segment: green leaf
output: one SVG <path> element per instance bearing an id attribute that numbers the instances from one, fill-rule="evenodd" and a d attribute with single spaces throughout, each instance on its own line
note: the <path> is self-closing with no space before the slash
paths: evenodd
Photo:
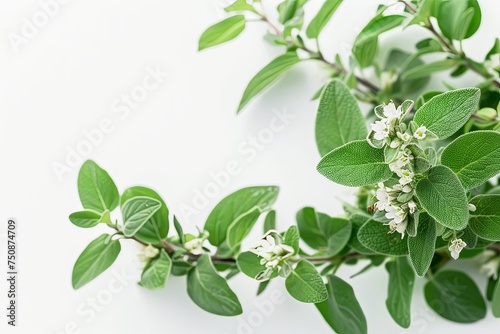
<path id="1" fill-rule="evenodd" d="M 260 262 L 261 258 L 255 254 L 249 251 L 247 251 L 239 254 L 237 258 L 237 265 L 241 272 L 253 279 L 255 279 L 258 274 L 266 269 L 265 265 L 261 265 Z"/>
<path id="2" fill-rule="evenodd" d="M 492 194 L 490 195 L 477 195 L 470 200 L 471 204 L 475 205 L 476 209 L 474 212 L 470 212 L 470 216 L 469 225 L 473 232 L 483 239 L 494 241 L 500 241 L 500 194 Z"/>
<path id="3" fill-rule="evenodd" d="M 402 240 L 400 233 L 388 233 L 389 229 L 388 226 L 370 219 L 358 230 L 358 239 L 364 246 L 373 251 L 380 254 L 392 256 L 403 256 L 408 255 L 407 241 L 403 238 Z"/>
<path id="4" fill-rule="evenodd" d="M 293 26 L 300 22 L 296 28 L 300 28 L 302 24 L 303 18 L 304 13 L 302 7 L 308 0 L 285 0 L 279 4 L 277 8 L 279 15 L 278 19 L 280 23 L 284 25 L 286 30 L 291 24 Z M 283 32 L 285 36 L 289 33 L 286 31 Z"/>
<path id="5" fill-rule="evenodd" d="M 175 215 L 174 217 L 174 226 L 179 238 L 180 243 L 183 244 L 186 242 L 185 237 L 182 226 L 177 219 Z"/>
<path id="6" fill-rule="evenodd" d="M 279 188 L 274 186 L 255 186 L 241 189 L 229 195 L 218 203 L 207 218 L 204 229 L 210 233 L 208 239 L 213 246 L 220 246 L 227 238 L 231 238 L 232 245 L 237 246 L 243 237 L 248 233 L 255 223 L 261 213 L 268 210 L 275 201 L 278 194 Z"/>
<path id="7" fill-rule="evenodd" d="M 446 147 L 442 153 L 441 158 L 441 163 L 449 167 L 459 178 L 464 188 L 470 189 L 480 185 L 500 172 L 500 133 L 495 131 L 475 131 L 463 135 L 457 138 Z"/>
<path id="8" fill-rule="evenodd" d="M 383 33 L 401 25 L 405 18 L 405 16 L 399 15 L 392 15 L 384 16 L 378 15 L 368 23 L 365 27 L 359 34 L 356 38 L 354 45 L 355 47 L 369 42 Z"/>
<path id="9" fill-rule="evenodd" d="M 164 288 L 172 267 L 172 262 L 170 258 L 163 248 L 160 252 L 159 257 L 150 260 L 144 269 L 141 275 L 141 280 L 138 284 L 148 289 L 152 290 L 160 288 Z"/>
<path id="10" fill-rule="evenodd" d="M 150 218 L 135 235 L 135 237 L 144 242 L 149 243 L 156 243 L 167 237 L 169 230 L 169 211 L 167 206 L 159 194 L 155 191 L 146 187 L 138 186 L 134 186 L 125 190 L 121 196 L 120 200 L 120 204 L 123 208 L 124 203 L 128 200 L 135 197 L 142 196 L 149 197 L 157 200 L 161 203 L 161 207 Z"/>
<path id="11" fill-rule="evenodd" d="M 321 303 L 317 303 L 316 306 L 323 317 L 333 330 L 338 333 L 359 334 L 367 334 L 367 323 L 363 312 L 358 302 L 351 286 L 340 278 L 329 274 L 327 287 L 329 296 L 327 300 Z"/>
<path id="12" fill-rule="evenodd" d="M 374 61 L 377 54 L 378 48 L 378 38 L 374 38 L 362 44 L 355 44 L 352 50 L 352 52 L 359 65 L 360 68 L 368 67 L 374 64 Z"/>
<path id="13" fill-rule="evenodd" d="M 355 39 L 352 51 L 361 68 L 367 67 L 372 65 L 378 48 L 378 36 L 383 33 L 400 25 L 406 17 L 399 15 L 392 15 L 386 16 L 378 15 L 370 21 Z"/>
<path id="14" fill-rule="evenodd" d="M 423 64 L 419 66 L 414 67 L 406 71 L 402 75 L 402 80 L 409 80 L 419 78 L 426 77 L 438 72 L 449 70 L 457 66 L 458 64 L 457 60 L 453 59 L 445 59 L 437 61 Z"/>
<path id="15" fill-rule="evenodd" d="M 471 37 L 479 28 L 481 20 L 481 11 L 477 0 L 441 0 L 438 14 L 436 18 L 443 35 L 450 39 L 461 40 Z"/>
<path id="16" fill-rule="evenodd" d="M 325 2 L 316 15 L 311 21 L 306 30 L 307 37 L 312 39 L 317 38 L 324 27 L 329 21 L 335 12 L 342 2 L 344 0 L 326 0 Z"/>
<path id="17" fill-rule="evenodd" d="M 485 60 L 489 60 L 491 56 L 495 54 L 499 54 L 500 52 L 500 39 L 498 38 L 496 38 L 493 46 L 489 52 L 487 54 L 485 58 Z"/>
<path id="18" fill-rule="evenodd" d="M 130 237 L 134 236 L 149 220 L 161 207 L 161 202 L 156 199 L 150 197 L 142 196 L 137 196 L 131 198 L 124 202 L 122 209 L 122 214 L 124 221 L 124 227 L 123 232 L 125 236 Z"/>
<path id="19" fill-rule="evenodd" d="M 120 244 L 118 240 L 110 240 L 111 235 L 103 234 L 89 244 L 79 256 L 74 266 L 72 276 L 72 285 L 74 289 L 78 289 L 91 281 L 98 276 L 112 265 L 120 252 L 121 248 Z"/>
<path id="20" fill-rule="evenodd" d="M 264 222 L 263 230 L 264 234 L 268 232 L 267 231 L 271 230 L 276 229 L 276 211 L 274 210 L 270 210 L 266 215 Z"/>
<path id="21" fill-rule="evenodd" d="M 205 30 L 199 40 L 198 50 L 200 51 L 204 49 L 218 45 L 231 40 L 235 38 L 244 30 L 245 26 L 245 19 L 244 15 L 235 15 L 221 21 L 211 26 Z"/>
<path id="22" fill-rule="evenodd" d="M 493 314 L 496 318 L 500 318 L 500 279 L 498 280 L 497 281 L 493 292 L 492 299 L 492 310 Z"/>
<path id="23" fill-rule="evenodd" d="M 227 12 L 244 11 L 250 11 L 257 14 L 258 13 L 254 8 L 253 6 L 246 2 L 248 1 L 245 0 L 236 0 L 235 2 L 223 9 Z"/>
<path id="24" fill-rule="evenodd" d="M 374 252 L 362 244 L 359 240 L 357 235 L 359 230 L 370 218 L 365 216 L 359 215 L 352 215 L 349 219 L 352 226 L 352 230 L 350 239 L 348 243 L 350 247 L 351 247 L 358 252 L 362 254 L 374 254 Z"/>
<path id="25" fill-rule="evenodd" d="M 299 301 L 307 303 L 318 303 L 328 299 L 328 293 L 322 279 L 313 264 L 305 260 L 300 260 L 295 268 L 285 280 L 285 286 L 290 295 Z"/>
<path id="26" fill-rule="evenodd" d="M 410 260 L 417 275 L 423 277 L 426 273 L 430 265 L 435 251 L 436 237 L 436 223 L 434 219 L 425 212 L 419 215 L 419 224 L 417 230 L 417 235 L 414 237 L 408 237 L 408 247 Z"/>
<path id="27" fill-rule="evenodd" d="M 242 307 L 237 297 L 230 288 L 225 279 L 218 274 L 215 269 L 208 254 L 203 254 L 198 260 L 195 268 L 189 271 L 187 278 L 187 290 L 188 294 L 195 304 L 208 312 L 219 315 L 226 316 L 235 316 L 242 313 Z"/>
<path id="28" fill-rule="evenodd" d="M 265 290 L 269 284 L 270 282 L 270 280 L 265 281 L 261 282 L 260 281 L 256 295 L 258 296 L 262 294 Z"/>
<path id="29" fill-rule="evenodd" d="M 388 295 L 386 301 L 386 306 L 394 321 L 404 328 L 409 328 L 411 321 L 411 303 L 415 278 L 415 275 L 406 257 L 399 257 L 391 261 L 386 263 L 386 269 L 389 275 Z"/>
<path id="30" fill-rule="evenodd" d="M 348 220 L 340 218 L 333 218 L 323 213 L 316 212 L 314 208 L 306 207 L 299 211 L 296 218 L 301 237 L 310 247 L 319 251 L 317 255 L 326 256 L 332 256 L 339 253 L 347 244 L 350 238 L 352 228 L 351 224 Z"/>
<path id="31" fill-rule="evenodd" d="M 72 213 L 69 217 L 70 221 L 75 225 L 82 228 L 90 228 L 96 226 L 101 220 L 101 213 L 96 212 L 91 210 L 82 210 L 84 211 L 80 211 Z"/>
<path id="32" fill-rule="evenodd" d="M 82 166 L 79 172 L 78 179 L 78 190 L 81 203 L 85 209 L 92 210 L 101 213 L 107 210 L 111 212 L 118 206 L 119 196 L 117 188 L 113 181 L 107 172 L 101 168 L 94 162 L 88 159 Z"/>
<path id="33" fill-rule="evenodd" d="M 480 95 L 480 90 L 476 88 L 464 88 L 443 93 L 432 98 L 418 109 L 413 120 L 420 125 L 424 125 L 441 139 L 444 139 L 450 136 L 460 129 L 468 120 L 478 106 Z"/>
<path id="34" fill-rule="evenodd" d="M 428 304 L 433 310 L 444 318 L 459 323 L 471 323 L 483 319 L 486 315 L 486 307 L 485 302 L 477 286 L 471 278 L 462 272 L 451 270 L 442 270 L 437 273 L 433 279 L 426 283 L 424 290 L 425 298 Z"/>
<path id="35" fill-rule="evenodd" d="M 295 226 L 290 226 L 284 235 L 284 239 L 283 243 L 290 246 L 294 249 L 294 255 L 296 255 L 299 251 L 299 241 L 300 237 L 298 228 Z"/>
<path id="36" fill-rule="evenodd" d="M 388 166 L 384 160 L 384 151 L 370 146 L 366 140 L 357 140 L 346 144 L 337 148 L 326 155 L 322 158 L 317 167 L 318 171 L 332 181 L 347 186 L 357 187 L 374 184 L 385 181 L 391 177 L 392 173 Z"/>
<path id="37" fill-rule="evenodd" d="M 352 141 L 366 138 L 367 134 L 364 118 L 356 101 L 346 85 L 339 80 L 335 79 L 325 86 L 321 94 L 316 120 L 315 132 L 317 148 L 322 156 L 336 148 Z"/>
<path id="38" fill-rule="evenodd" d="M 288 52 L 279 56 L 273 60 L 255 75 L 251 80 L 245 90 L 242 97 L 238 109 L 239 113 L 250 101 L 253 98 L 268 86 L 275 81 L 285 72 L 300 61 L 300 60 L 295 52 Z"/>
<path id="39" fill-rule="evenodd" d="M 469 217 L 467 197 L 463 188 L 458 178 L 451 169 L 445 166 L 435 166 L 430 169 L 427 178 L 419 181 L 416 187 L 416 195 L 424 209 L 439 223 L 451 229 L 460 230 L 466 228 Z"/>

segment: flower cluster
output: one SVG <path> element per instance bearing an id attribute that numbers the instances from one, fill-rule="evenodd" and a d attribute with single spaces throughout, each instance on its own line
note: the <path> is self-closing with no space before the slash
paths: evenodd
<path id="1" fill-rule="evenodd" d="M 141 248 L 141 253 L 138 254 L 138 258 L 139 258 L 141 262 L 147 262 L 151 259 L 156 257 L 159 253 L 159 249 L 155 247 L 150 244 L 146 245 L 142 245 L 138 246 Z"/>
<path id="2" fill-rule="evenodd" d="M 207 239 L 209 235 L 208 231 L 202 231 L 204 232 L 200 232 L 200 234 L 197 238 L 190 235 L 186 235 L 187 240 L 186 241 L 183 246 L 189 252 L 194 255 L 199 255 L 205 252 L 203 248 L 203 244 L 206 239 Z"/>
<path id="3" fill-rule="evenodd" d="M 408 146 L 426 138 L 427 134 L 427 130 L 425 126 L 415 127 L 413 131 L 407 131 L 407 126 L 403 121 L 406 116 L 401 107 L 396 108 L 393 102 L 386 105 L 382 105 L 380 110 L 376 115 L 381 119 L 371 124 L 373 139 L 379 142 L 380 147 L 386 147 L 386 156 L 389 152 L 393 158 L 389 161 L 389 168 L 396 174 L 398 178 L 397 182 L 393 181 L 384 183 L 379 183 L 376 193 L 377 202 L 375 204 L 376 210 L 385 211 L 386 218 L 390 220 L 387 224 L 390 229 L 390 233 L 399 232 L 403 237 L 409 221 L 408 215 L 414 213 L 417 209 L 417 204 L 413 199 L 415 183 L 413 167 L 414 154 Z"/>
<path id="4" fill-rule="evenodd" d="M 280 269 L 286 266 L 286 260 L 292 257 L 294 253 L 293 247 L 282 243 L 282 238 L 278 231 L 274 230 L 269 230 L 262 238 L 259 245 L 249 250 L 260 257 L 261 257 L 260 264 L 265 266 L 267 268 L 257 276 L 256 279 L 261 281 L 269 279 L 276 268 Z"/>

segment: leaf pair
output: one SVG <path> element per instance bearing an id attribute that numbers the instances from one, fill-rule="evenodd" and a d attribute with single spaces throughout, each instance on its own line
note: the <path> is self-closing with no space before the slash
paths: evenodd
<path id="1" fill-rule="evenodd" d="M 316 255 L 319 256 L 332 256 L 338 254 L 347 244 L 350 238 L 352 227 L 350 221 L 342 218 L 333 218 L 323 213 L 316 212 L 314 208 L 307 207 L 300 210 L 297 214 L 297 223 L 302 240 L 310 247 L 319 251 Z"/>
<path id="2" fill-rule="evenodd" d="M 78 177 L 78 188 L 80 199 L 85 210 L 73 213 L 69 218 L 71 222 L 77 226 L 87 228 L 93 227 L 101 222 L 112 225 L 110 214 L 120 203 L 124 221 L 122 234 L 127 237 L 134 237 L 145 243 L 157 243 L 168 235 L 169 225 L 168 216 L 169 212 L 167 207 L 159 195 L 153 190 L 143 187 L 132 187 L 126 190 L 120 197 L 116 186 L 107 172 L 101 168 L 94 162 L 89 160 L 82 165 Z M 90 243 L 81 254 L 74 265 L 72 276 L 73 287 L 77 289 L 88 283 L 107 269 L 116 259 L 121 249 L 119 241 L 113 240 L 111 235 L 104 234 Z M 157 273 L 161 267 L 164 272 L 166 268 L 170 268 L 168 255 L 163 254 L 157 259 L 151 260 L 143 272 L 143 278 L 144 286 L 148 288 L 162 287 L 169 273 L 159 276 Z M 151 275 L 156 276 L 152 281 Z"/>
<path id="3" fill-rule="evenodd" d="M 242 240 L 250 231 L 262 213 L 270 209 L 271 205 L 276 201 L 279 189 L 273 186 L 259 186 L 240 189 L 225 198 L 218 203 L 207 218 L 204 229 L 210 233 L 208 239 L 213 246 L 220 246 L 224 244 L 230 253 L 236 253 Z"/>

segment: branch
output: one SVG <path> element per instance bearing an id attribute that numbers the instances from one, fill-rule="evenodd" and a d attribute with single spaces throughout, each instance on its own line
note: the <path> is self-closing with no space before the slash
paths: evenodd
<path id="1" fill-rule="evenodd" d="M 347 74 L 346 70 L 342 68 L 337 64 L 329 61 L 323 56 L 321 52 L 316 52 L 311 50 L 303 45 L 295 45 L 299 48 L 308 53 L 311 57 L 311 59 L 315 59 L 320 61 L 332 68 L 338 73 L 343 74 Z M 355 75 L 356 80 L 362 85 L 367 88 L 374 93 L 377 93 L 381 90 L 378 86 L 359 76 Z M 265 13 L 260 13 L 262 21 L 267 23 L 273 31 L 275 35 L 281 38 L 283 37 L 282 31 L 275 26 L 267 17 Z M 287 44 L 291 47 L 293 44 L 287 41 Z"/>
<path id="2" fill-rule="evenodd" d="M 499 79 L 494 78 L 492 75 L 486 72 L 482 71 L 475 66 L 474 61 L 466 56 L 464 52 L 460 52 L 456 50 L 452 43 L 449 42 L 443 35 L 438 32 L 430 20 L 428 22 L 424 27 L 432 33 L 440 42 L 444 47 L 448 53 L 454 56 L 461 58 L 466 64 L 467 68 L 468 68 L 479 75 L 488 80 L 492 80 L 492 82 L 496 87 L 500 87 L 500 83 Z M 417 10 L 414 8 L 404 0 L 399 0 L 399 2 L 403 3 L 410 13 L 417 14 Z"/>

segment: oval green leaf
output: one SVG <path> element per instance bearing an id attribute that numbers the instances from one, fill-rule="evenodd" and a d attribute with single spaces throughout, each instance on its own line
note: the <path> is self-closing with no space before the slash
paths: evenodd
<path id="1" fill-rule="evenodd" d="M 273 60 L 256 74 L 251 80 L 245 89 L 238 108 L 239 113 L 250 101 L 252 99 L 263 90 L 275 81 L 285 72 L 300 61 L 300 60 L 295 52 L 288 52 L 279 56 Z"/>
<path id="2" fill-rule="evenodd" d="M 417 275 L 423 277 L 426 273 L 432 261 L 434 254 L 437 235 L 435 220 L 425 212 L 424 212 L 419 215 L 419 223 L 417 229 L 417 235 L 414 237 L 408 237 L 408 247 L 410 260 Z"/>
<path id="3" fill-rule="evenodd" d="M 346 144 L 335 149 L 323 157 L 317 166 L 317 170 L 323 175 L 332 181 L 347 186 L 356 187 L 375 184 L 379 182 L 383 182 L 391 177 L 392 173 L 385 161 L 383 150 L 377 149 L 370 146 L 366 140 L 357 140 Z"/>
<path id="4" fill-rule="evenodd" d="M 119 198 L 119 194 L 115 184 L 107 172 L 101 168 L 94 162 L 88 159 L 82 166 L 78 175 L 78 190 L 81 203 L 85 209 L 92 210 L 101 213 L 107 210 L 111 212 L 118 206 Z"/>
<path id="5" fill-rule="evenodd" d="M 318 108 L 316 119 L 315 131 L 316 143 L 321 156 L 323 156 L 334 149 L 355 140 L 360 140 L 366 138 L 367 132 L 364 118 L 356 101 L 346 85 L 339 80 L 335 79 L 325 86 L 322 91 Z"/>
<path id="6" fill-rule="evenodd" d="M 172 262 L 170 258 L 163 248 L 159 256 L 149 261 L 149 262 L 145 267 L 141 275 L 141 280 L 138 284 L 148 289 L 153 290 L 161 288 L 164 288 L 171 270 Z"/>
<path id="7" fill-rule="evenodd" d="M 471 37 L 479 28 L 481 21 L 482 14 L 477 0 L 441 0 L 439 3 L 439 10 L 436 18 L 440 29 L 445 36 L 450 39 L 461 40 Z"/>
<path id="8" fill-rule="evenodd" d="M 217 315 L 228 316 L 235 316 L 242 313 L 242 307 L 237 297 L 230 288 L 225 279 L 218 274 L 215 269 L 208 254 L 203 254 L 198 260 L 195 268 L 189 271 L 187 278 L 187 290 L 188 294 L 195 304 L 206 311 Z"/>
<path id="9" fill-rule="evenodd" d="M 296 267 L 285 280 L 285 286 L 290 295 L 299 301 L 306 303 L 318 303 L 328 299 L 328 293 L 321 277 L 313 264 L 305 260 L 302 260 L 298 262 Z"/>
<path id="10" fill-rule="evenodd" d="M 328 298 L 326 301 L 316 304 L 316 306 L 325 320 L 335 332 L 339 333 L 360 334 L 367 334 L 367 324 L 365 316 L 358 302 L 351 286 L 340 278 L 329 274 L 327 287 L 328 293 Z"/>
<path id="11" fill-rule="evenodd" d="M 424 290 L 425 298 L 428 304 L 433 310 L 444 318 L 459 323 L 471 323 L 483 319 L 486 315 L 486 307 L 485 302 L 477 286 L 471 278 L 464 273 L 452 270 L 442 270 L 437 273 L 433 279 L 426 283 Z"/>
<path id="12" fill-rule="evenodd" d="M 226 239 L 231 225 L 233 232 L 232 241 L 233 245 L 238 245 L 242 238 L 248 233 L 255 223 L 262 212 L 267 211 L 276 200 L 280 188 L 273 186 L 255 186 L 241 189 L 227 196 L 217 204 L 208 217 L 204 227 L 204 229 L 210 233 L 208 239 L 212 245 L 217 246 L 221 245 Z"/>
<path id="13" fill-rule="evenodd" d="M 123 232 L 126 237 L 131 237 L 135 235 L 150 219 L 160 208 L 162 206 L 161 202 L 156 199 L 150 197 L 142 196 L 138 196 L 130 198 L 126 201 L 121 208 L 124 222 L 124 227 Z"/>
<path id="14" fill-rule="evenodd" d="M 199 51 L 214 46 L 218 45 L 231 40 L 235 38 L 244 30 L 245 26 L 245 19 L 244 15 L 234 15 L 215 24 L 206 29 L 201 36 L 199 40 L 199 45 L 198 47 Z"/>
<path id="15" fill-rule="evenodd" d="M 120 244 L 118 240 L 110 240 L 110 235 L 106 234 L 103 234 L 89 244 L 79 256 L 74 266 L 72 274 L 72 285 L 74 289 L 78 289 L 91 281 L 107 269 L 113 264 L 121 250 Z"/>
<path id="16" fill-rule="evenodd" d="M 400 233 L 388 233 L 389 229 L 388 226 L 373 220 L 368 220 L 359 230 L 357 236 L 362 245 L 377 253 L 392 256 L 403 256 L 408 255 L 407 241 L 403 238 L 402 240 Z"/>
<path id="17" fill-rule="evenodd" d="M 324 27 L 326 25 L 342 2 L 344 0 L 326 0 L 316 15 L 311 21 L 308 26 L 306 30 L 306 34 L 308 38 L 317 38 Z"/>
<path id="18" fill-rule="evenodd" d="M 411 303 L 415 279 L 415 275 L 406 257 L 396 257 L 393 261 L 387 262 L 385 267 L 389 274 L 388 295 L 386 301 L 386 306 L 390 314 L 394 321 L 404 328 L 409 328 L 411 321 Z"/>
<path id="19" fill-rule="evenodd" d="M 478 105 L 480 97 L 480 90 L 477 88 L 464 88 L 450 91 L 437 95 L 433 97 L 419 108 L 415 114 L 414 121 L 419 125 L 425 125 L 427 129 L 436 135 L 441 139 L 445 139 L 459 130 L 469 119 L 472 114 L 476 109 Z"/>
<path id="20" fill-rule="evenodd" d="M 449 167 L 459 178 L 464 188 L 470 189 L 480 185 L 496 175 L 500 172 L 500 133 L 495 131 L 475 131 L 462 135 L 449 144 L 443 151 L 441 155 L 441 163 Z"/>
<path id="21" fill-rule="evenodd" d="M 120 201 L 120 205 L 123 206 L 126 201 L 134 197 L 141 196 L 149 197 L 160 201 L 161 205 L 160 209 L 153 214 L 150 218 L 135 235 L 135 237 L 146 243 L 156 243 L 167 237 L 169 230 L 169 211 L 167 206 L 159 194 L 155 191 L 149 188 L 140 186 L 134 186 L 125 190 L 121 196 Z"/>
<path id="22" fill-rule="evenodd" d="M 457 230 L 461 230 L 466 227 L 469 218 L 468 203 L 465 191 L 458 178 L 451 169 L 445 166 L 435 166 L 429 170 L 427 178 L 419 181 L 416 187 L 416 195 L 424 209 L 438 222 L 451 229 Z"/>
<path id="23" fill-rule="evenodd" d="M 95 226 L 100 222 L 101 218 L 101 214 L 97 212 L 90 210 L 82 210 L 84 211 L 80 211 L 72 213 L 69 217 L 70 221 L 76 226 L 83 228 L 91 228 Z"/>
<path id="24" fill-rule="evenodd" d="M 483 239 L 494 241 L 500 241 L 500 194 L 493 194 L 491 195 L 478 195 L 471 199 L 470 203 L 476 207 L 475 211 L 470 213 L 469 225 L 473 232 Z"/>

